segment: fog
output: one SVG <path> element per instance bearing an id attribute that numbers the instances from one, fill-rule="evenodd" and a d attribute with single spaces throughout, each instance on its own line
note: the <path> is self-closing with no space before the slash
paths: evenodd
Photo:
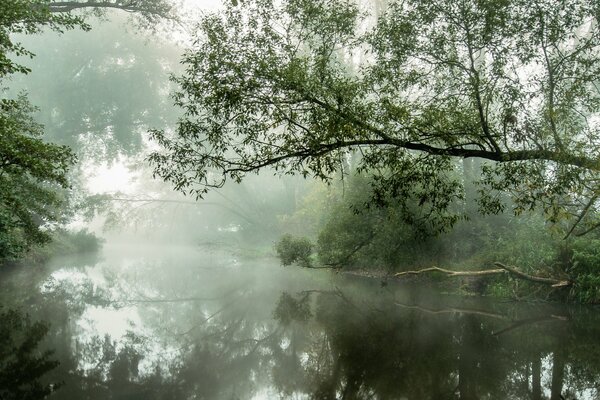
<path id="1" fill-rule="evenodd" d="M 549 0 L 534 17 L 522 3 L 510 1 L 507 6 L 474 2 L 314 1 L 259 1 L 165 0 L 109 2 L 59 12 L 26 2 L 25 17 L 0 22 L 0 79 L 3 96 L 0 123 L 0 399 L 600 399 L 598 237 L 600 194 L 596 150 L 600 144 L 596 65 L 600 40 L 596 16 L 584 0 L 572 0 L 572 11 L 556 11 Z M 6 10 L 22 11 L 14 0 L 8 1 Z"/>

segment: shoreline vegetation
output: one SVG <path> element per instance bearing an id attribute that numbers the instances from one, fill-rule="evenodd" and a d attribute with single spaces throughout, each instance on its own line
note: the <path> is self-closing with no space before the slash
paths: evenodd
<path id="1" fill-rule="evenodd" d="M 89 254 L 94 254 L 101 250 L 104 240 L 86 229 L 72 231 L 64 229 L 57 229 L 49 232 L 50 241 L 44 244 L 34 246 L 27 251 L 22 257 L 14 259 L 0 260 L 0 266 L 4 267 L 9 266 L 40 265 L 44 265 L 52 258 L 60 256 L 65 256 Z"/>
<path id="2" fill-rule="evenodd" d="M 516 262 L 520 256 L 516 250 L 509 264 L 491 260 L 485 261 L 483 250 L 467 258 L 452 258 L 433 260 L 418 259 L 418 252 L 413 252 L 413 262 L 402 264 L 397 263 L 384 265 L 369 264 L 365 259 L 371 254 L 366 250 L 353 252 L 352 257 L 341 257 L 346 262 L 338 263 L 326 263 L 327 250 L 337 243 L 318 241 L 316 245 L 306 238 L 297 238 L 291 235 L 284 235 L 276 245 L 275 250 L 283 266 L 294 265 L 311 269 L 330 269 L 338 273 L 381 280 L 382 287 L 391 282 L 417 283 L 424 286 L 435 286 L 443 290 L 466 295 L 480 295 L 521 300 L 543 300 L 569 303 L 600 304 L 600 291 L 593 272 L 597 264 L 596 241 L 589 240 L 573 243 L 563 264 L 556 264 L 557 257 L 565 255 L 566 249 L 546 259 L 548 267 L 538 264 L 536 268 L 525 262 L 525 268 Z M 506 254 L 506 250 L 496 249 L 498 254 Z"/>

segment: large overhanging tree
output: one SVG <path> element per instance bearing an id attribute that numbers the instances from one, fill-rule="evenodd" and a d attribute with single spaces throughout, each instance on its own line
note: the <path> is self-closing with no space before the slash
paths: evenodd
<path id="1" fill-rule="evenodd" d="M 174 79 L 181 87 L 174 100 L 185 112 L 175 133 L 155 131 L 152 136 L 163 148 L 150 156 L 157 175 L 173 183 L 176 189 L 200 196 L 212 187 L 221 187 L 227 179 L 240 180 L 248 173 L 270 167 L 284 173 L 297 173 L 328 179 L 344 168 L 349 154 L 357 154 L 358 169 L 375 175 L 374 199 L 418 203 L 427 215 L 443 223 L 455 221 L 449 206 L 463 195 L 463 179 L 455 173 L 461 159 L 483 158 L 479 203 L 483 212 L 499 212 L 503 207 L 501 192 L 512 192 L 515 212 L 542 206 L 551 222 L 571 217 L 573 232 L 583 233 L 596 225 L 592 216 L 600 193 L 599 180 L 600 119 L 598 114 L 600 65 L 600 3 L 594 0 L 480 0 L 406 0 L 392 2 L 384 15 L 373 21 L 351 0 L 248 0 L 201 19 L 194 47 L 184 55 L 185 75 Z"/>

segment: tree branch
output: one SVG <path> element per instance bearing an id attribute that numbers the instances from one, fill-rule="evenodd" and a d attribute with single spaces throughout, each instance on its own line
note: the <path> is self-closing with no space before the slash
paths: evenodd
<path id="1" fill-rule="evenodd" d="M 480 158 L 498 162 L 533 161 L 549 161 L 583 168 L 595 171 L 600 171 L 600 160 L 587 157 L 561 153 L 548 150 L 524 150 L 508 152 L 500 152 L 476 149 L 449 147 L 445 148 L 432 146 L 424 143 L 406 141 L 389 137 L 380 139 L 341 141 L 322 144 L 317 148 L 305 148 L 279 156 L 238 165 L 237 167 L 224 169 L 226 173 L 237 172 L 250 172 L 291 159 L 303 159 L 322 156 L 336 150 L 349 147 L 364 146 L 382 146 L 387 145 L 401 149 L 418 151 L 438 156 L 445 156 L 461 158 Z"/>
<path id="2" fill-rule="evenodd" d="M 110 8 L 132 13 L 146 13 L 156 15 L 165 18 L 172 18 L 168 14 L 168 6 L 160 7 L 154 7 L 151 5 L 148 7 L 141 6 L 134 2 L 121 2 L 99 1 L 87 1 L 83 2 L 75 1 L 60 1 L 58 2 L 51 2 L 48 6 L 49 11 L 53 13 L 66 13 L 74 10 L 88 8 Z"/>
<path id="3" fill-rule="evenodd" d="M 495 262 L 494 265 L 495 265 L 520 278 L 526 280 L 538 283 L 548 284 L 554 287 L 562 287 L 571 286 L 572 282 L 568 280 L 562 280 L 551 278 L 547 278 L 529 275 L 522 272 L 518 270 L 513 267 L 505 265 L 499 262 Z"/>
<path id="4" fill-rule="evenodd" d="M 599 197 L 596 195 L 592 195 L 594 196 L 591 196 L 588 202 L 579 215 L 577 219 L 573 224 L 565 236 L 564 236 L 563 240 L 565 240 L 570 237 L 570 236 L 588 212 L 591 207 L 597 199 Z"/>
<path id="5" fill-rule="evenodd" d="M 445 274 L 449 277 L 464 276 L 478 276 L 491 275 L 502 274 L 506 272 L 505 270 L 501 269 L 497 269 L 474 271 L 454 271 L 441 268 L 437 267 L 424 268 L 426 269 L 406 271 L 394 274 L 393 277 L 400 277 L 408 275 L 418 275 L 424 273 L 436 272 L 440 272 Z"/>
<path id="6" fill-rule="evenodd" d="M 424 273 L 439 272 L 444 274 L 449 277 L 455 277 L 459 276 L 468 277 L 474 277 L 490 275 L 495 275 L 508 273 L 524 280 L 550 285 L 556 288 L 571 286 L 572 282 L 568 280 L 561 280 L 552 278 L 548 278 L 530 275 L 522 272 L 513 267 L 505 265 L 499 262 L 495 262 L 494 265 L 501 268 L 497 269 L 470 271 L 454 271 L 437 267 L 432 267 L 419 270 L 406 271 L 394 274 L 393 276 L 398 278 L 403 276 L 412 275 L 418 275 Z"/>

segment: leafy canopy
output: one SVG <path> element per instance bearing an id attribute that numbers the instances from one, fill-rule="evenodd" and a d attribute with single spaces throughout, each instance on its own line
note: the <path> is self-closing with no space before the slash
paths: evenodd
<path id="1" fill-rule="evenodd" d="M 23 96 L 16 100 L 1 99 L 0 105 L 0 260 L 19 257 L 34 244 L 46 243 L 50 238 L 45 226 L 61 221 L 63 214 L 64 194 L 59 189 L 68 189 L 67 173 L 75 161 L 75 157 L 68 147 L 44 142 L 41 138 L 43 131 L 42 126 L 34 122 L 32 116 L 33 108 Z"/>
<path id="2" fill-rule="evenodd" d="M 46 243 L 49 239 L 47 227 L 62 220 L 63 213 L 60 209 L 64 203 L 64 194 L 59 190 L 68 188 L 67 175 L 69 168 L 75 163 L 75 157 L 67 147 L 47 143 L 42 140 L 43 128 L 33 120 L 32 114 L 35 110 L 26 99 L 25 94 L 15 99 L 0 98 L 0 262 L 10 259 L 18 258 L 34 244 Z M 30 72 L 27 68 L 12 60 L 10 56 L 34 56 L 12 37 L 15 33 L 32 34 L 40 32 L 44 26 L 60 31 L 78 26 L 88 28 L 79 17 L 63 14 L 54 15 L 50 12 L 47 1 L 37 0 L 9 0 L 0 2 L 0 89 L 11 74 Z"/>
<path id="3" fill-rule="evenodd" d="M 19 43 L 14 41 L 11 35 L 18 34 L 33 34 L 40 33 L 45 26 L 55 31 L 62 32 L 66 29 L 71 29 L 78 27 L 88 29 L 82 18 L 68 14 L 52 13 L 47 0 L 3 0 L 0 4 L 0 78 L 15 73 L 27 73 L 31 70 L 26 67 L 17 63 L 11 59 L 9 55 L 33 57 L 33 54 Z"/>
<path id="4" fill-rule="evenodd" d="M 327 180 L 343 169 L 351 158 L 359 171 L 374 174 L 374 201 L 416 201 L 427 213 L 451 224 L 457 218 L 449 212 L 452 202 L 463 197 L 463 179 L 455 173 L 460 159 L 484 158 L 478 201 L 482 212 L 500 212 L 505 206 L 499 193 L 511 191 L 516 212 L 542 206 L 551 222 L 595 207 L 598 189 L 600 133 L 598 78 L 600 71 L 600 6 L 593 0 L 538 1 L 510 0 L 408 0 L 392 2 L 384 14 L 374 22 L 351 0 L 249 0 L 200 20 L 194 46 L 184 55 L 185 75 L 173 78 L 180 88 L 174 100 L 185 112 L 174 133 L 156 130 L 151 136 L 163 148 L 149 156 L 157 175 L 174 184 L 175 189 L 201 197 L 210 188 L 222 186 L 228 178 L 239 182 L 247 173 L 270 167 L 283 173 L 297 173 Z M 594 224 L 591 218 L 581 216 L 576 222 Z"/>

